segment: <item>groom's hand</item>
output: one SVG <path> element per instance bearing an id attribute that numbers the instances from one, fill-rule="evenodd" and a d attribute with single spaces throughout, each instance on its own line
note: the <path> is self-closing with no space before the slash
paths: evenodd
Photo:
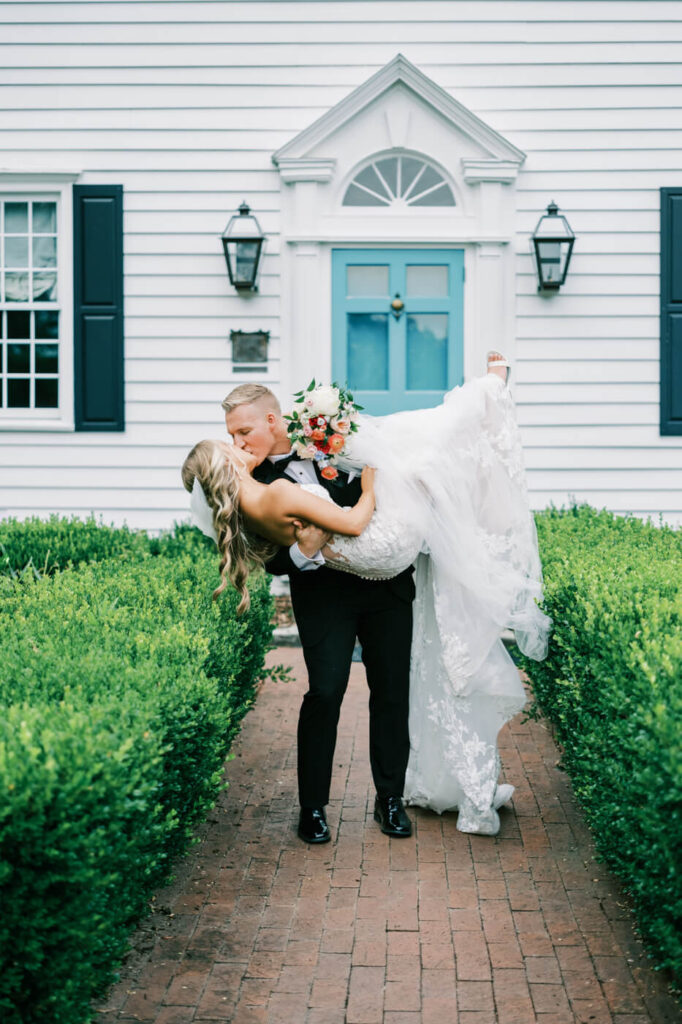
<path id="1" fill-rule="evenodd" d="M 303 555 L 309 558 L 314 557 L 327 543 L 331 537 L 330 533 L 312 524 L 301 522 L 294 522 L 295 534 L 299 549 Z"/>

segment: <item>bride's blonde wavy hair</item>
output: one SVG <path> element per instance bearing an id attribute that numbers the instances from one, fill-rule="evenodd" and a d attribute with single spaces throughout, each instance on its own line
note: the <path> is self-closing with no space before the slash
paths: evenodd
<path id="1" fill-rule="evenodd" d="M 256 567 L 261 567 L 277 551 L 274 544 L 249 532 L 243 521 L 239 505 L 240 477 L 234 464 L 226 455 L 223 447 L 218 441 L 204 440 L 196 444 L 184 461 L 181 472 L 183 485 L 191 494 L 195 478 L 199 481 L 211 510 L 221 558 L 220 567 L 221 583 L 212 594 L 215 601 L 230 581 L 242 597 L 236 611 L 242 613 L 249 609 L 250 599 L 246 583 L 250 572 Z"/>

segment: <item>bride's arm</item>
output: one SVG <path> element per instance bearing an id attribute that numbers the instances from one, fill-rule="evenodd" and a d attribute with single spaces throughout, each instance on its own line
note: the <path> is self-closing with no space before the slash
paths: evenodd
<path id="1" fill-rule="evenodd" d="M 309 493 L 295 484 L 282 480 L 268 488 L 271 495 L 270 512 L 275 516 L 284 518 L 305 520 L 326 531 L 349 536 L 358 536 L 368 524 L 374 510 L 375 499 L 373 486 L 374 470 L 366 466 L 362 474 L 362 495 L 354 507 L 346 509 Z"/>

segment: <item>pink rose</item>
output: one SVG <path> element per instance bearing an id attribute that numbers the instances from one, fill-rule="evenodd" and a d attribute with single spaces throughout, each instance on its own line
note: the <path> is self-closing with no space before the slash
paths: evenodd
<path id="1" fill-rule="evenodd" d="M 337 418 L 333 418 L 330 423 L 333 430 L 342 435 L 347 435 L 350 431 L 351 423 L 349 419 Z"/>

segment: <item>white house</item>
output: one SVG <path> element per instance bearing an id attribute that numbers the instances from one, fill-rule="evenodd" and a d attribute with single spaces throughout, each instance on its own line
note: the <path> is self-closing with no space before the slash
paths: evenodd
<path id="1" fill-rule="evenodd" d="M 156 530 L 188 515 L 178 469 L 189 447 L 203 436 L 224 436 L 220 400 L 237 382 L 266 381 L 285 403 L 307 379 L 347 378 L 375 412 L 434 403 L 446 388 L 483 371 L 487 348 L 509 353 L 534 507 L 578 501 L 682 523 L 682 277 L 682 20 L 678 0 L 479 0 L 474 4 L 455 0 L 140 0 L 0 2 L 0 306 L 1 314 L 0 515 L 95 513 L 108 520 Z M 266 236 L 257 290 L 235 289 L 229 282 L 220 235 L 245 200 Z M 577 238 L 565 282 L 558 291 L 540 291 L 530 236 L 553 199 Z"/>

